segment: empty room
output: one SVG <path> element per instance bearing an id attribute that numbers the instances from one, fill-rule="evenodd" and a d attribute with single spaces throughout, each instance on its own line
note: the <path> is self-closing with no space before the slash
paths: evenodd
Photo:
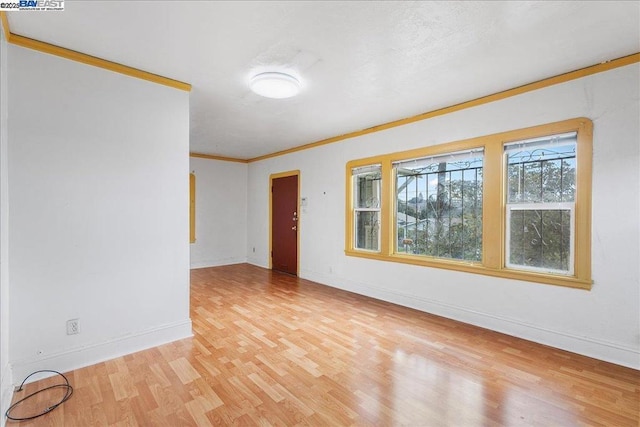
<path id="1" fill-rule="evenodd" d="M 24 0 L 0 5 L 0 425 L 45 426 L 639 426 L 640 422 L 640 1 L 102 1 Z"/>

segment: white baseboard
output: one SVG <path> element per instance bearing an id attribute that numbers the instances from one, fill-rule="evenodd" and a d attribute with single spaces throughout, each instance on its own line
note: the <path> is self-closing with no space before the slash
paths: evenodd
<path id="1" fill-rule="evenodd" d="M 214 267 L 227 265 L 231 265 L 244 263 L 248 262 L 246 258 L 227 258 L 229 259 L 224 259 L 208 260 L 192 262 L 190 265 L 190 269 L 194 269 Z"/>
<path id="2" fill-rule="evenodd" d="M 62 372 L 66 372 L 92 365 L 111 359 L 193 336 L 191 320 L 187 320 L 157 327 L 120 337 L 104 342 L 80 347 L 72 348 L 37 359 L 26 359 L 13 362 L 11 366 L 14 382 L 19 383 L 34 371 L 46 369 Z M 33 380 L 43 378 L 33 376 Z"/>
<path id="3" fill-rule="evenodd" d="M 246 262 L 247 263 L 254 266 L 262 268 L 269 269 L 269 268 L 268 264 L 265 264 L 259 261 L 259 260 L 249 258 Z"/>
<path id="4" fill-rule="evenodd" d="M 13 395 L 13 387 L 12 370 L 10 364 L 5 364 L 7 365 L 3 366 L 0 374 L 0 426 L 4 427 L 6 421 L 5 414 L 11 402 Z"/>
<path id="5" fill-rule="evenodd" d="M 640 370 L 640 350 L 604 340 L 576 335 L 531 324 L 521 321 L 474 310 L 439 301 L 379 288 L 365 284 L 339 279 L 334 275 L 328 275 L 307 270 L 300 273 L 304 278 L 318 283 L 352 292 L 448 318 L 553 347 L 612 363 Z M 347 285 L 339 285 L 340 280 Z"/>

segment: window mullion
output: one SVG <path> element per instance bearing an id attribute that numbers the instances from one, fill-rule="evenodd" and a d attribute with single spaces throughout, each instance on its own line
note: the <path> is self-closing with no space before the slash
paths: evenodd
<path id="1" fill-rule="evenodd" d="M 560 122 L 396 153 L 347 162 L 346 226 L 345 253 L 352 256 L 470 272 L 505 278 L 587 289 L 591 288 L 591 221 L 592 123 L 587 119 L 580 118 Z M 548 152 L 548 146 L 565 147 L 577 133 L 576 149 L 572 152 L 559 150 Z M 546 246 L 542 255 L 534 253 L 537 248 L 537 237 Z M 442 172 L 448 174 L 448 185 L 439 179 Z M 369 193 L 378 193 L 378 200 L 371 199 Z M 443 172 L 438 164 L 446 162 L 447 166 Z M 442 257 L 436 248 L 439 244 L 443 249 Z M 473 225 L 467 228 L 466 215 Z M 475 180 L 467 185 L 467 175 Z M 521 148 L 528 148 L 532 153 L 522 152 Z M 563 157 L 556 159 L 549 156 L 557 154 Z M 455 239 L 455 256 L 451 253 Z M 541 224 L 544 228 L 536 238 Z M 541 223 L 536 217 L 544 216 Z M 444 235 L 438 238 L 439 229 Z"/>
<path id="2" fill-rule="evenodd" d="M 488 268 L 497 269 L 502 268 L 504 256 L 503 253 L 503 239 L 504 235 L 503 228 L 505 214 L 503 192 L 504 185 L 503 184 L 504 168 L 505 164 L 502 145 L 501 141 L 493 141 L 485 145 L 485 152 L 483 174 L 483 225 L 482 242 L 483 252 L 483 265 Z"/>
<path id="3" fill-rule="evenodd" d="M 394 206 L 394 201 L 395 195 L 393 191 L 396 180 L 392 170 L 391 161 L 384 161 L 381 166 L 381 174 L 382 178 L 381 189 L 380 218 L 380 253 L 389 256 L 393 253 L 392 240 L 391 236 L 395 235 L 394 230 L 395 215 L 391 213 Z"/>

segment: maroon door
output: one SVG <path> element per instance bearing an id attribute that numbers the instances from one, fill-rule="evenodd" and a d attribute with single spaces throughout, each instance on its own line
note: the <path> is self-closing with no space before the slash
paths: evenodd
<path id="1" fill-rule="evenodd" d="M 272 269 L 284 272 L 291 274 L 297 275 L 297 242 L 298 214 L 297 210 L 298 188 L 298 175 L 272 179 Z"/>

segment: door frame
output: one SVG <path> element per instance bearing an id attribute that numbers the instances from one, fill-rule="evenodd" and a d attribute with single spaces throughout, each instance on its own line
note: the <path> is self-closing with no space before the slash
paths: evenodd
<path id="1" fill-rule="evenodd" d="M 269 178 L 269 254 L 269 269 L 272 270 L 272 259 L 273 243 L 272 239 L 273 235 L 272 225 L 273 205 L 273 195 L 272 188 L 274 179 L 283 178 L 293 176 L 297 176 L 297 197 L 296 204 L 298 216 L 296 239 L 296 249 L 297 254 L 296 265 L 296 276 L 299 277 L 300 259 L 300 224 L 301 220 L 300 209 L 300 193 L 301 183 L 299 170 L 289 171 L 271 174 Z"/>

